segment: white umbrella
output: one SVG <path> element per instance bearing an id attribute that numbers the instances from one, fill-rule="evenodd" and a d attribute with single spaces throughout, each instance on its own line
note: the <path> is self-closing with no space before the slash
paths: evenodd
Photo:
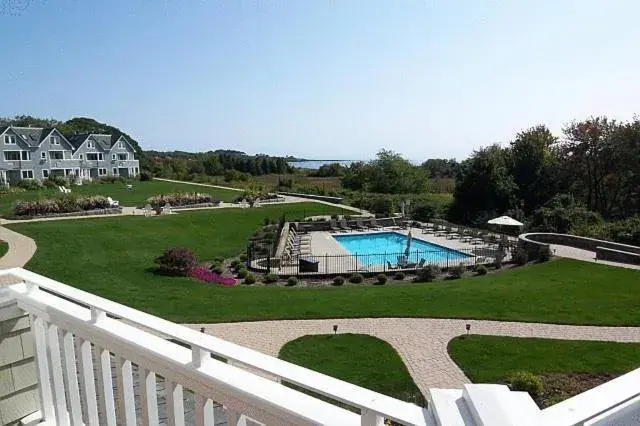
<path id="1" fill-rule="evenodd" d="M 508 216 L 502 216 L 490 220 L 486 223 L 490 224 L 504 226 L 523 226 L 523 223 L 520 222 Z"/>

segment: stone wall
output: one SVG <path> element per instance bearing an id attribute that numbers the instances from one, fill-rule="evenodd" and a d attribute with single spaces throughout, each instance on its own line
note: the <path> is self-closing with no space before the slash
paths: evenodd
<path id="1" fill-rule="evenodd" d="M 324 196 L 312 194 L 304 194 L 288 192 L 283 192 L 279 191 L 278 194 L 281 195 L 294 196 L 294 197 L 311 199 L 315 200 L 324 201 L 336 204 L 342 204 L 344 198 L 336 197 Z"/>
<path id="2" fill-rule="evenodd" d="M 5 291 L 0 288 L 0 425 L 18 425 L 20 419 L 38 410 L 39 406 L 37 391 L 37 379 L 33 340 L 28 316 L 16 306 L 15 302 L 10 301 L 1 294 Z"/>
<path id="3" fill-rule="evenodd" d="M 640 254 L 640 247 L 622 244 L 613 242 L 578 236 L 566 234 L 548 233 L 527 233 L 519 236 L 519 247 L 524 248 L 527 252 L 530 260 L 537 259 L 541 247 L 547 247 L 551 244 L 563 245 L 580 249 L 592 251 L 598 253 L 599 247 L 616 251 L 631 253 Z"/>

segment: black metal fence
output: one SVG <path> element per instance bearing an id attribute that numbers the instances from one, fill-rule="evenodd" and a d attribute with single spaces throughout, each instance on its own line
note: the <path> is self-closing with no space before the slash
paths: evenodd
<path id="1" fill-rule="evenodd" d="M 399 271 L 412 272 L 423 266 L 432 265 L 445 269 L 460 265 L 470 268 L 478 264 L 486 264 L 495 262 L 496 258 L 506 260 L 510 253 L 501 246 L 496 245 L 452 250 L 444 248 L 424 251 L 418 250 L 410 252 L 408 256 L 404 252 L 398 253 L 394 252 L 371 254 L 326 254 L 322 255 L 298 252 L 278 258 L 267 255 L 262 256 L 253 251 L 249 259 L 251 267 L 260 271 L 276 273 L 283 276 L 300 275 L 349 275 L 355 273 L 369 274 L 384 273 L 393 273 Z"/>

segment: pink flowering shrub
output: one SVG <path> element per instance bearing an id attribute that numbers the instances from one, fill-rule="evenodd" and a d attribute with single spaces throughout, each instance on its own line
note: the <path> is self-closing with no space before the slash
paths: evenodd
<path id="1" fill-rule="evenodd" d="M 236 284 L 236 279 L 228 277 L 224 277 L 217 273 L 209 270 L 203 267 L 193 267 L 190 272 L 190 276 L 204 282 L 211 283 L 215 283 L 227 286 L 231 286 Z"/>

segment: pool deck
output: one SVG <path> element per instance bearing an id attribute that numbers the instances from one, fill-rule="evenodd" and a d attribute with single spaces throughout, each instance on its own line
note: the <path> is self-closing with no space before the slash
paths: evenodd
<path id="1" fill-rule="evenodd" d="M 337 235 L 361 235 L 393 232 L 407 236 L 410 230 L 392 227 L 387 227 L 383 229 L 377 230 L 338 232 L 315 231 L 310 233 L 311 237 L 310 247 L 313 259 L 318 262 L 318 274 L 330 274 L 360 272 L 389 272 L 388 264 L 366 265 L 359 261 L 357 256 L 353 256 L 332 236 Z M 449 238 L 445 236 L 436 236 L 432 233 L 424 234 L 420 228 L 411 228 L 412 237 L 428 243 L 435 244 L 448 249 L 460 251 L 466 254 L 475 254 L 464 260 L 439 261 L 435 263 L 442 267 L 447 267 L 462 263 L 469 267 L 477 263 L 488 263 L 493 262 L 497 250 L 484 244 L 464 242 L 457 238 Z M 288 265 L 283 265 L 279 268 L 274 268 L 274 272 L 285 275 L 297 273 L 297 262 L 292 262 Z"/>

